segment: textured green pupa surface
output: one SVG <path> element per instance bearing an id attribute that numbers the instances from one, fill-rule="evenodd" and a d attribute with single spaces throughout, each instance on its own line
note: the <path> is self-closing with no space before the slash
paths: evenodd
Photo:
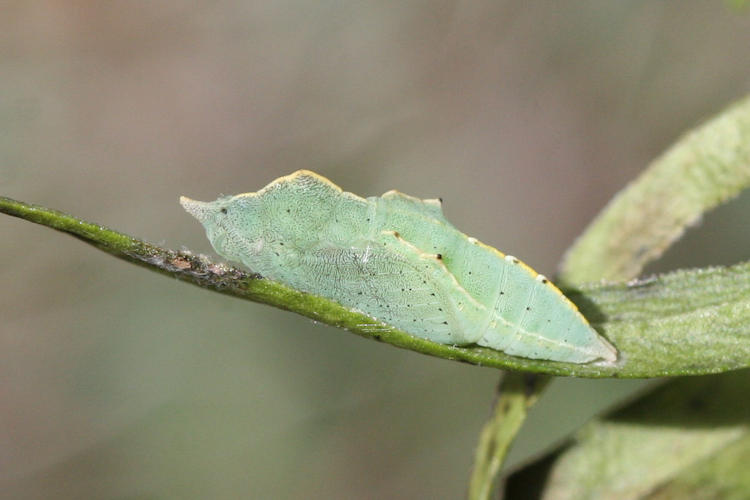
<path id="1" fill-rule="evenodd" d="M 422 200 L 394 191 L 366 199 L 344 191 L 324 177 L 304 169 L 276 180 L 258 192 L 220 198 L 212 202 L 201 202 L 181 197 L 182 206 L 202 223 L 213 248 L 226 259 L 241 263 L 263 276 L 302 291 L 323 296 L 415 336 L 439 343 L 456 345 L 477 344 L 522 357 L 577 363 L 596 361 L 615 362 L 618 352 L 592 328 L 578 310 L 551 282 L 514 257 L 508 256 L 460 232 L 444 217 L 439 199 Z"/>

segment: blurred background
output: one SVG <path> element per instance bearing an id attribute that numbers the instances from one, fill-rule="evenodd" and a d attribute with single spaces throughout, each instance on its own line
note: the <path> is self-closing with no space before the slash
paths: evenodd
<path id="1" fill-rule="evenodd" d="M 178 204 L 179 194 L 204 199 L 258 189 L 277 177 L 301 168 L 314 169 L 355 194 L 374 195 L 393 188 L 421 197 L 443 197 L 445 213 L 461 230 L 524 260 L 550 276 L 568 246 L 612 196 L 685 131 L 749 92 L 750 82 L 750 13 L 720 1 L 532 1 L 276 2 L 254 1 L 10 1 L 0 2 L 0 194 L 66 211 L 158 244 L 212 254 L 201 227 Z M 6 216 L 0 216 L 0 498 L 455 498 L 463 495 L 480 427 L 489 413 L 500 372 L 427 357 L 361 338 L 279 310 L 211 293 L 118 261 L 65 235 Z M 557 380 L 531 415 L 511 454 L 510 468 L 549 448 L 593 415 L 634 395 L 644 381 Z M 750 238 L 746 220 L 750 197 L 744 196 L 711 214 L 650 271 L 745 261 Z"/>

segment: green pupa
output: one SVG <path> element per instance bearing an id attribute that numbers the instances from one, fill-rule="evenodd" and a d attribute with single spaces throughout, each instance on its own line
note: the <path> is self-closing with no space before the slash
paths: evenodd
<path id="1" fill-rule="evenodd" d="M 212 202 L 200 202 L 181 196 L 181 205 L 202 223 L 215 252 L 231 261 L 239 262 L 267 278 L 305 292 L 326 297 L 415 336 L 442 344 L 457 345 L 477 344 L 520 357 L 575 363 L 598 361 L 615 362 L 618 351 L 590 326 L 575 306 L 551 282 L 514 257 L 502 253 L 460 232 L 444 217 L 439 199 L 423 200 L 394 191 L 366 199 L 347 192 L 314 172 L 302 170 L 276 180 L 258 192 L 219 198 Z"/>

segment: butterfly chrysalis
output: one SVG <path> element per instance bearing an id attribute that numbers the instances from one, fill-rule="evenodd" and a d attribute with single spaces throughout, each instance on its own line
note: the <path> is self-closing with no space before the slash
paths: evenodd
<path id="1" fill-rule="evenodd" d="M 219 255 L 243 264 L 255 272 L 299 290 L 323 296 L 415 336 L 444 344 L 460 345 L 477 344 L 520 357 L 577 363 L 596 361 L 615 362 L 618 352 L 588 324 L 576 307 L 550 281 L 516 259 L 461 233 L 444 217 L 439 199 L 419 199 L 394 191 L 366 199 L 345 191 L 316 173 L 302 170 L 278 179 L 258 192 L 220 198 L 212 202 L 201 202 L 182 197 L 181 205 L 204 225 L 208 238 Z"/>

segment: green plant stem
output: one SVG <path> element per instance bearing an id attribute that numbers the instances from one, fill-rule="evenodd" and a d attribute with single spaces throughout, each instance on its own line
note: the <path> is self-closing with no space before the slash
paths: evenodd
<path id="1" fill-rule="evenodd" d="M 433 356 L 503 369 L 567 376 L 590 377 L 648 377 L 722 372 L 750 365 L 750 336 L 746 330 L 750 320 L 750 262 L 729 268 L 716 268 L 677 272 L 642 282 L 610 285 L 590 284 L 568 294 L 592 324 L 616 345 L 621 359 L 615 364 L 573 364 L 513 357 L 491 349 L 472 346 L 459 347 L 439 344 L 412 336 L 324 298 L 301 292 L 245 271 L 211 262 L 206 258 L 162 248 L 93 223 L 86 222 L 61 212 L 0 197 L 0 211 L 68 233 L 112 255 L 155 271 L 219 292 L 295 312 L 323 323 L 346 329 L 356 334 Z"/>
<path id="2" fill-rule="evenodd" d="M 481 432 L 469 485 L 468 498 L 472 500 L 482 500 L 491 498 L 498 476 L 511 445 L 526 418 L 528 409 L 534 404 L 551 379 L 547 376 L 512 372 L 505 375 L 500 383 L 490 419 L 485 424 Z"/>

